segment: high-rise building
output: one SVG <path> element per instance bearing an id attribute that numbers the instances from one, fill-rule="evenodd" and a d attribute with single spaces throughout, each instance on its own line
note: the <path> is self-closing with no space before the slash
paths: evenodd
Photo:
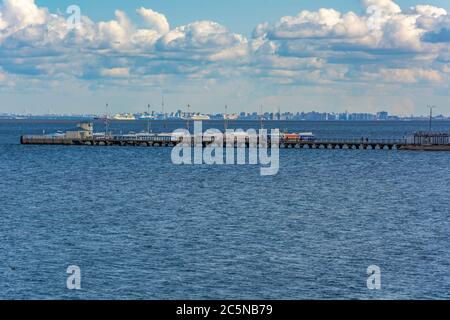
<path id="1" fill-rule="evenodd" d="M 378 112 L 377 115 L 377 120 L 388 120 L 389 116 L 388 112 L 384 111 L 380 111 L 382 112 Z"/>

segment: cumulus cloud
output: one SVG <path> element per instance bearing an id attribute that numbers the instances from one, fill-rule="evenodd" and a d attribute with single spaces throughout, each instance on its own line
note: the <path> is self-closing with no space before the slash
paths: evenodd
<path id="1" fill-rule="evenodd" d="M 302 11 L 296 16 L 283 17 L 273 25 L 265 24 L 258 25 L 254 32 L 254 37 L 262 37 L 272 40 L 308 40 L 312 44 L 322 45 L 323 40 L 327 39 L 330 45 L 335 45 L 367 49 L 407 50 L 416 51 L 421 50 L 421 37 L 425 31 L 417 26 L 417 19 L 423 16 L 432 17 L 439 17 L 444 12 L 438 8 L 421 6 L 415 8 L 413 14 L 403 14 L 399 6 L 390 0 L 362 0 L 363 5 L 366 9 L 366 14 L 359 16 L 353 12 L 341 13 L 333 9 L 320 9 L 316 12 Z"/>
<path id="2" fill-rule="evenodd" d="M 441 44 L 450 42 L 450 17 L 445 9 L 427 5 L 419 5 L 403 11 L 393 0 L 362 0 L 361 3 L 365 12 L 360 15 L 353 12 L 342 13 L 336 10 L 323 8 L 316 11 L 302 11 L 296 15 L 283 17 L 273 24 L 261 23 L 254 29 L 251 47 L 255 57 L 267 56 L 276 57 L 264 61 L 272 61 L 267 68 L 276 69 L 281 60 L 290 61 L 293 57 L 304 58 L 311 57 L 320 58 L 321 64 L 316 70 L 312 69 L 310 74 L 325 74 L 318 70 L 331 69 L 338 64 L 341 68 L 337 79 L 352 81 L 375 81 L 379 78 L 389 82 L 408 83 L 429 82 L 433 83 L 442 82 L 444 78 L 436 58 L 444 59 L 448 56 L 448 45 Z M 367 69 L 371 69 L 371 76 L 367 77 Z"/>
<path id="3" fill-rule="evenodd" d="M 0 10 L 0 31 L 5 29 L 8 26 L 7 21 L 5 21 L 4 17 L 3 19 L 3 14 Z"/>
<path id="4" fill-rule="evenodd" d="M 165 15 L 148 8 L 141 7 L 135 10 L 141 22 L 132 22 L 125 12 L 116 9 L 114 20 L 94 22 L 88 16 L 82 16 L 81 25 L 74 29 L 68 28 L 64 17 L 37 6 L 34 0 L 4 0 L 0 10 L 0 62 L 5 73 L 28 77 L 72 77 L 82 80 L 103 78 L 136 80 L 164 75 L 186 76 L 190 79 L 253 77 L 268 79 L 280 84 L 376 82 L 380 81 L 411 84 L 418 83 L 443 83 L 450 76 L 445 67 L 450 61 L 450 16 L 445 9 L 429 5 L 419 5 L 403 10 L 393 0 L 361 0 L 363 13 L 341 12 L 331 8 L 322 8 L 315 11 L 305 10 L 293 15 L 282 17 L 274 23 L 262 22 L 254 28 L 252 40 L 232 32 L 225 26 L 213 21 L 196 21 L 180 26 L 171 27 Z"/>
<path id="5" fill-rule="evenodd" d="M 213 21 L 198 21 L 171 29 L 168 21 L 164 14 L 140 6 L 136 11 L 145 27 L 138 27 L 130 20 L 126 13 L 120 10 L 115 10 L 115 18 L 109 21 L 93 22 L 88 16 L 82 16 L 80 26 L 69 29 L 64 16 L 50 13 L 47 9 L 38 7 L 34 0 L 3 0 L 3 4 L 0 8 L 0 60 L 8 72 L 35 77 L 39 76 L 70 75 L 81 79 L 137 77 L 164 73 L 185 75 L 189 76 L 193 73 L 199 73 L 205 62 L 209 63 L 209 68 L 221 68 L 221 62 L 231 63 L 233 59 L 246 57 L 248 42 L 244 36 L 232 33 L 225 27 Z"/>
<path id="6" fill-rule="evenodd" d="M 397 14 L 401 12 L 402 11 L 400 7 L 394 1 L 390 0 L 362 0 L 361 2 L 364 8 L 368 9 L 371 8 L 371 7 L 381 11 L 386 14 Z"/>
<path id="7" fill-rule="evenodd" d="M 205 59 L 209 61 L 220 61 L 229 60 L 242 57 L 247 54 L 247 41 L 244 36 L 232 33 L 225 27 L 215 22 L 209 21 L 198 21 L 187 25 L 175 28 L 159 39 L 157 44 L 157 48 L 162 51 L 168 53 L 172 53 L 168 56 L 184 56 L 188 55 L 191 59 Z"/>
<path id="8" fill-rule="evenodd" d="M 170 31 L 170 27 L 167 18 L 162 14 L 152 10 L 142 7 L 138 9 L 137 8 L 137 12 L 150 28 L 155 30 L 159 33 L 161 34 L 165 34 Z"/>
<path id="9" fill-rule="evenodd" d="M 323 38 L 358 37 L 367 33 L 367 23 L 354 13 L 350 12 L 343 15 L 339 12 L 333 9 L 321 9 L 317 12 L 303 11 L 294 17 L 287 16 L 282 18 L 273 27 L 266 24 L 260 24 L 256 29 L 254 35 L 266 36 L 271 39 L 294 39 Z"/>
<path id="10" fill-rule="evenodd" d="M 129 40 L 129 36 L 131 25 L 125 13 L 119 10 L 116 10 L 115 15 L 117 19 L 107 22 L 100 22 L 98 26 L 99 35 L 99 40 L 103 42 L 113 46 L 117 44 L 122 45 L 126 44 Z"/>
<path id="11" fill-rule="evenodd" d="M 47 14 L 46 9 L 38 8 L 34 1 L 35 0 L 4 0 L 1 17 L 3 28 L 8 27 L 12 28 L 13 32 L 32 25 L 40 25 L 46 23 Z"/>
<path id="12" fill-rule="evenodd" d="M 444 9 L 429 5 L 418 5 L 412 8 L 412 12 L 417 14 L 421 16 L 439 18 L 439 17 L 447 15 L 447 11 Z"/>
<path id="13" fill-rule="evenodd" d="M 34 0 L 4 0 L 3 4 L 0 8 L 0 44 L 8 37 L 17 33 L 21 34 L 22 38 L 31 37 L 36 37 L 38 32 L 36 28 L 45 24 L 49 16 L 49 15 L 46 9 L 39 8 L 34 2 Z"/>

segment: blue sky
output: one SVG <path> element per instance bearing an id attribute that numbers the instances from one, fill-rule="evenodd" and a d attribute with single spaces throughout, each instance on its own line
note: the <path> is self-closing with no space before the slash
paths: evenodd
<path id="1" fill-rule="evenodd" d="M 125 10 L 132 18 L 137 7 L 149 7 L 166 15 L 174 25 L 180 25 L 199 20 L 213 20 L 225 25 L 235 32 L 246 33 L 251 33 L 254 27 L 262 21 L 274 21 L 283 16 L 295 14 L 302 10 L 316 10 L 320 8 L 332 8 L 344 12 L 352 10 L 358 13 L 362 11 L 359 0 L 225 0 L 137 0 L 110 0 L 106 1 L 78 0 L 37 0 L 38 4 L 49 8 L 53 11 L 59 10 L 64 11 L 70 4 L 76 4 L 80 6 L 85 14 L 97 20 L 108 20 L 114 18 L 114 11 L 118 9 Z M 404 9 L 414 5 L 425 3 L 441 7 L 450 11 L 450 0 L 426 0 L 422 1 L 410 0 L 399 0 L 395 1 Z"/>
<path id="2" fill-rule="evenodd" d="M 199 0 L 102 1 L 72 0 L 0 0 L 0 112 L 42 112 L 70 113 L 103 112 L 105 102 L 110 103 L 113 112 L 136 112 L 145 110 L 148 103 L 157 108 L 164 94 L 168 110 L 184 109 L 188 103 L 198 112 L 221 112 L 226 103 L 231 111 L 257 111 L 262 104 L 265 110 L 307 111 L 312 110 L 341 112 L 346 110 L 358 112 L 386 110 L 396 114 L 425 113 L 427 103 L 437 104 L 441 113 L 450 114 L 449 98 L 450 64 L 450 2 L 446 0 L 350 0 L 346 1 L 318 0 L 244 0 L 211 1 Z M 67 20 L 66 8 L 74 3 L 80 7 L 82 16 L 80 24 L 73 28 Z"/>

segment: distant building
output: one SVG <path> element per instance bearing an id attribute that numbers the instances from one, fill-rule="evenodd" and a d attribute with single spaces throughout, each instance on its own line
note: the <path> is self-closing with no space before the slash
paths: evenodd
<path id="1" fill-rule="evenodd" d="M 377 116 L 377 120 L 388 120 L 389 116 L 388 112 L 384 111 L 380 111 L 382 112 L 378 112 L 376 118 Z"/>

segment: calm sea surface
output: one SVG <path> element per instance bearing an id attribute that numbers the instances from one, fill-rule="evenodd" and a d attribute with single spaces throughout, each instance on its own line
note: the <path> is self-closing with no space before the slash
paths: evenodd
<path id="1" fill-rule="evenodd" d="M 450 298 L 450 153 L 436 153 L 372 150 L 280 150 L 280 170 L 277 176 L 261 177 L 258 166 L 176 166 L 171 163 L 171 148 L 24 146 L 19 145 L 20 135 L 73 129 L 75 122 L 0 121 L 0 299 L 264 299 L 413 299 Z M 427 129 L 427 122 L 280 122 L 264 124 L 294 131 L 313 131 L 318 137 L 340 137 L 401 138 L 414 131 Z M 82 291 L 66 290 L 66 270 L 69 265 L 79 265 L 82 275 Z M 382 290 L 372 292 L 366 288 L 367 268 L 370 264 L 381 267 Z M 113 123 L 113 130 L 139 132 L 147 127 L 145 122 Z M 170 131 L 185 126 L 184 122 L 169 122 L 166 129 L 162 122 L 153 124 L 153 129 Z M 247 129 L 260 127 L 257 122 L 234 122 L 231 126 Z M 450 122 L 435 122 L 435 129 L 450 131 Z M 205 122 L 204 127 L 223 127 L 222 122 Z M 97 122 L 97 131 L 104 131 L 102 122 Z"/>

